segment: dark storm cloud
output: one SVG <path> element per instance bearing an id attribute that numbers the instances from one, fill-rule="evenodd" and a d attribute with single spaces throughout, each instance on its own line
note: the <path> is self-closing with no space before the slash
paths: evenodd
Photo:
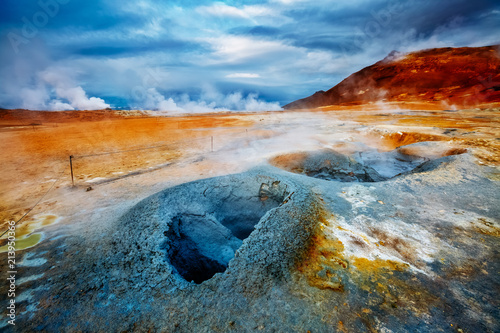
<path id="1" fill-rule="evenodd" d="M 364 2 L 362 6 L 355 2 L 350 6 L 339 8 L 325 8 L 321 10 L 314 8 L 295 9 L 288 12 L 296 23 L 295 33 L 285 36 L 295 41 L 295 45 L 314 48 L 329 48 L 334 49 L 348 42 L 355 44 L 353 40 L 356 35 L 363 34 L 368 38 L 380 38 L 390 42 L 392 35 L 411 30 L 421 38 L 429 37 L 440 27 L 446 26 L 450 29 L 471 26 L 476 26 L 488 36 L 499 32 L 500 23 L 496 22 L 496 27 L 487 24 L 479 17 L 484 14 L 500 8 L 500 2 L 492 0 L 481 0 L 472 2 L 465 0 L 428 1 L 411 1 L 391 0 Z M 342 35 L 336 34 L 336 29 L 342 29 Z"/>

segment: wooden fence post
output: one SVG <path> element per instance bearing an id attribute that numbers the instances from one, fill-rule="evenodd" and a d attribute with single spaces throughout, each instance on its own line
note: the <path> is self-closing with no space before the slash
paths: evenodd
<path id="1" fill-rule="evenodd" d="M 72 163 L 73 155 L 71 155 L 69 156 L 70 164 L 71 174 L 72 182 L 73 187 L 74 185 L 74 179 L 73 168 Z"/>

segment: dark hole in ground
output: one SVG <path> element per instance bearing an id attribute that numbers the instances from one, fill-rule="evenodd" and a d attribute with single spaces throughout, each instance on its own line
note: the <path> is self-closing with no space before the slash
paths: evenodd
<path id="1" fill-rule="evenodd" d="M 211 278 L 215 273 L 222 272 L 226 269 L 227 263 L 223 258 L 217 258 L 217 254 L 220 256 L 222 254 L 212 252 L 223 252 L 224 238 L 232 236 L 224 230 L 211 230 L 210 225 L 212 221 L 208 220 L 204 216 L 188 215 L 178 215 L 172 219 L 172 227 L 171 232 L 167 232 L 167 236 L 171 239 L 170 246 L 167 253 L 171 263 L 182 277 L 188 281 L 193 281 L 199 283 Z M 205 237 L 210 237 L 215 238 L 217 244 L 212 251 L 200 244 L 200 237 L 204 237 L 201 232 L 206 233 Z M 240 246 L 234 239 L 232 244 L 228 243 L 229 251 Z"/>
<path id="2" fill-rule="evenodd" d="M 221 221 L 221 224 L 225 226 L 230 229 L 234 236 L 239 239 L 242 240 L 246 239 L 251 233 L 254 229 L 255 225 L 260 221 L 260 217 L 253 215 L 245 215 L 247 216 L 242 216 L 228 217 Z"/>
<path id="3" fill-rule="evenodd" d="M 217 204 L 211 206 L 213 211 L 202 215 L 187 213 L 178 214 L 171 219 L 170 228 L 164 233 L 167 239 L 162 246 L 166 250 L 168 259 L 182 277 L 187 281 L 192 281 L 198 284 L 211 278 L 217 273 L 224 272 L 236 251 L 241 245 L 243 240 L 251 234 L 257 224 L 267 211 L 278 206 L 283 201 L 286 194 L 285 188 L 278 182 L 262 183 L 260 188 L 244 189 L 228 193 L 212 193 L 215 197 L 211 199 Z"/>

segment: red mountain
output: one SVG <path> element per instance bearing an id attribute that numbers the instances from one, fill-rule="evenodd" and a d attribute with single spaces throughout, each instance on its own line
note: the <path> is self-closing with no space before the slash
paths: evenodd
<path id="1" fill-rule="evenodd" d="M 433 104 L 440 103 L 444 106 L 468 107 L 500 102 L 500 45 L 481 47 L 445 48 L 431 49 L 404 54 L 393 51 L 384 59 L 353 74 L 328 91 L 319 91 L 309 97 L 301 99 L 284 106 L 285 109 L 294 109 L 313 108 L 334 105 L 359 105 L 374 102 L 428 102 Z"/>

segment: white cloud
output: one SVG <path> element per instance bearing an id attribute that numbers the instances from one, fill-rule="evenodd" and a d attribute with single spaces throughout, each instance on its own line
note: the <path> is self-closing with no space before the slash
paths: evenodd
<path id="1" fill-rule="evenodd" d="M 196 15 L 191 15 L 197 18 L 197 22 L 191 22 L 192 26 L 196 27 L 202 31 L 206 31 L 208 29 L 212 29 L 218 33 L 222 32 L 221 27 L 221 20 L 226 25 L 238 26 L 242 24 L 242 19 L 247 22 L 243 24 L 251 24 L 257 26 L 281 26 L 295 21 L 283 12 L 285 8 L 282 6 L 274 4 L 245 5 L 241 6 L 233 6 L 219 2 L 206 6 L 199 6 L 194 9 Z"/>
<path id="2" fill-rule="evenodd" d="M 500 15 L 500 10 L 497 10 L 495 9 L 489 12 L 484 13 L 480 15 L 480 18 L 485 18 L 491 16 L 496 16 Z"/>
<path id="3" fill-rule="evenodd" d="M 94 97 L 88 98 L 83 88 L 79 86 L 75 87 L 59 86 L 55 86 L 55 91 L 57 98 L 51 100 L 51 95 L 49 92 L 49 88 L 54 88 L 48 81 L 47 84 L 38 85 L 36 88 L 25 88 L 20 91 L 20 93 L 22 100 L 22 108 L 34 110 L 49 110 L 53 111 L 72 110 L 97 110 L 111 107 L 103 99 Z M 61 99 L 67 100 L 69 103 L 62 101 Z"/>
<path id="4" fill-rule="evenodd" d="M 162 95 L 154 88 L 149 88 L 144 95 L 142 100 L 140 102 L 141 104 L 139 108 L 142 109 L 156 109 L 164 111 L 183 111 L 183 108 L 178 107 L 171 97 L 167 99 Z"/>
<path id="5" fill-rule="evenodd" d="M 234 73 L 226 75 L 226 78 L 260 78 L 260 75 L 255 73 Z"/>
<path id="6" fill-rule="evenodd" d="M 274 0 L 271 2 L 275 2 L 287 5 L 296 4 L 294 3 L 304 2 L 308 0 Z"/>
<path id="7" fill-rule="evenodd" d="M 79 110 L 95 110 L 104 109 L 110 107 L 103 99 L 95 97 L 88 98 L 83 88 L 79 86 L 75 87 L 69 87 L 64 86 L 56 88 L 56 93 L 58 97 L 68 100 L 72 108 Z"/>
<path id="8" fill-rule="evenodd" d="M 48 101 L 50 97 L 48 92 L 44 85 L 39 85 L 34 88 L 23 88 L 20 90 L 20 94 L 22 101 L 21 107 L 25 109 L 37 110 L 41 110 L 45 109 L 46 102 Z"/>
<path id="9" fill-rule="evenodd" d="M 277 57 L 280 54 L 285 55 L 290 52 L 294 52 L 298 48 L 287 45 L 279 41 L 272 41 L 247 37 L 230 35 L 227 35 L 219 37 L 210 37 L 199 40 L 210 44 L 213 50 L 212 56 L 215 63 L 232 63 L 255 58 L 262 56 L 268 56 L 272 55 Z"/>
<path id="10" fill-rule="evenodd" d="M 331 74 L 336 74 L 344 72 L 349 70 L 343 57 L 334 54 L 330 52 L 324 51 L 315 51 L 307 52 L 304 50 L 304 55 L 296 60 L 294 64 L 298 69 L 306 73 Z"/>

